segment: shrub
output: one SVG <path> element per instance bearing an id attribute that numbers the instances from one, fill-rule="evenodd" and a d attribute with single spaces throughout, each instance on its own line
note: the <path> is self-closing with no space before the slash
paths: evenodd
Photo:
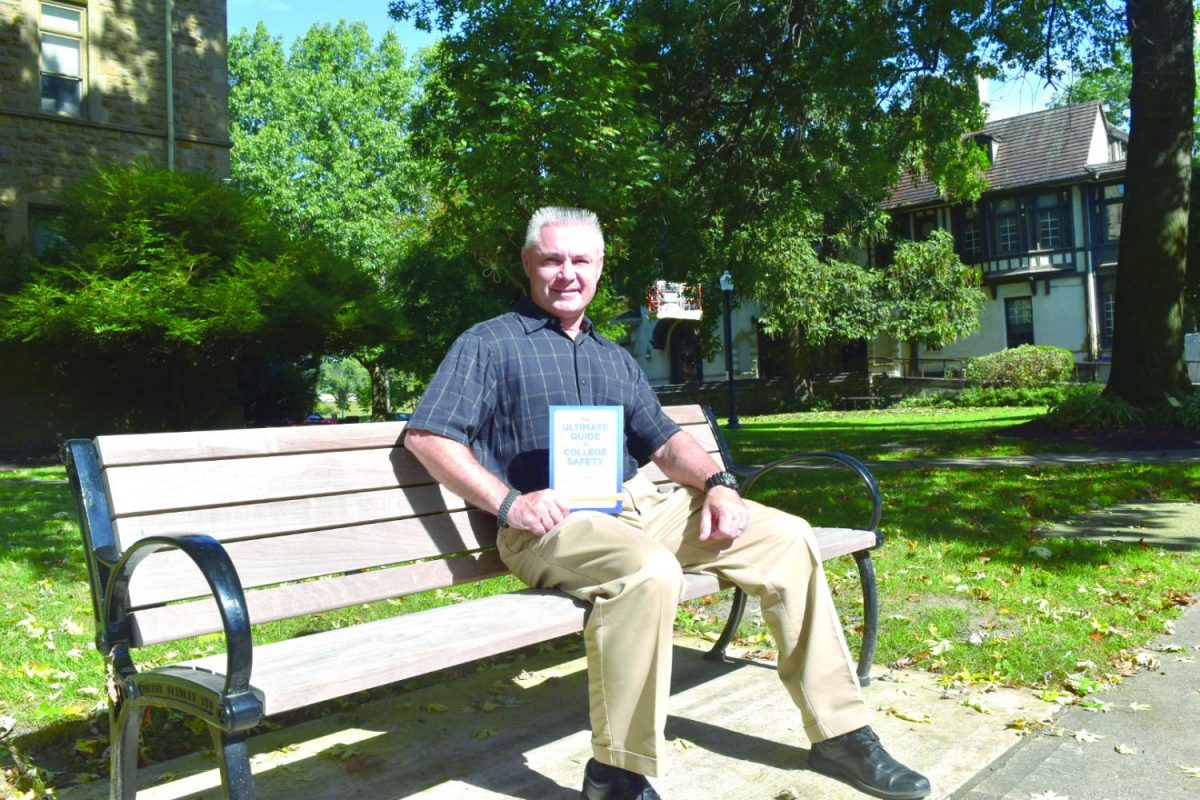
<path id="1" fill-rule="evenodd" d="M 1021 388 L 1007 386 L 991 387 L 968 387 L 961 392 L 956 399 L 954 405 L 961 407 L 1015 407 L 1052 406 L 1062 402 L 1075 387 L 1062 383 L 1062 385 Z"/>
<path id="2" fill-rule="evenodd" d="M 1193 429 L 1200 430 L 1200 390 L 1194 390 L 1191 395 L 1185 398 L 1179 411 L 1179 420 L 1186 427 Z"/>
<path id="3" fill-rule="evenodd" d="M 1104 388 L 1097 383 L 1071 388 L 1061 402 L 1052 406 L 1045 420 L 1051 427 L 1068 428 L 1105 428 L 1144 424 L 1146 420 L 1143 412 L 1120 398 L 1102 394 Z"/>
<path id="4" fill-rule="evenodd" d="M 1070 380 L 1074 370 L 1074 359 L 1072 353 L 1064 348 L 1049 346 L 1022 345 L 1009 349 L 968 360 L 963 375 L 969 385 L 986 387 L 997 386 L 1026 387 L 1045 386 Z"/>
<path id="5" fill-rule="evenodd" d="M 956 405 L 956 399 L 953 393 L 947 392 L 927 392 L 914 395 L 905 396 L 895 403 L 894 407 L 900 409 L 929 408 L 944 408 Z"/>

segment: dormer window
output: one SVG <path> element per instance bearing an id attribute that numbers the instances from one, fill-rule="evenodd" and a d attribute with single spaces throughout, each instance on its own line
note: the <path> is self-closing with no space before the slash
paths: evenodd
<path id="1" fill-rule="evenodd" d="M 998 141 L 990 135 L 981 133 L 974 136 L 973 140 L 987 156 L 989 166 L 994 165 L 998 147 Z"/>

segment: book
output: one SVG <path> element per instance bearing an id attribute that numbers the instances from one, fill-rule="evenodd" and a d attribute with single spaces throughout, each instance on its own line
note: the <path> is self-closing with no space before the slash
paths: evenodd
<path id="1" fill-rule="evenodd" d="M 591 510 L 614 514 L 621 513 L 623 492 L 624 444 L 623 426 L 624 410 L 622 406 L 550 406 L 550 486 L 572 510 Z"/>

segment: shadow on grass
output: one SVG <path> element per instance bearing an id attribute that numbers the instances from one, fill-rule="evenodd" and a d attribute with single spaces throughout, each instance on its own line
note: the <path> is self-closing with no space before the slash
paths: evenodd
<path id="1" fill-rule="evenodd" d="M 880 530 L 887 536 L 969 549 L 1012 562 L 1028 562 L 1028 550 L 1048 527 L 1086 513 L 1128 504 L 1162 500 L 1188 502 L 1200 495 L 1200 466 L 1174 464 L 1170 465 L 1088 465 L 1066 469 L 1053 467 L 976 470 L 947 468 L 888 472 L 878 476 L 885 510 Z M 861 526 L 868 512 L 866 495 L 846 473 L 824 470 L 768 476 L 756 489 L 754 499 L 773 505 L 823 526 Z M 1184 536 L 1179 521 L 1145 507 L 1118 512 L 1112 519 L 1114 525 L 1135 526 L 1156 534 L 1154 546 L 1172 550 L 1195 550 L 1199 534 Z M 1064 558 L 1077 563 L 1098 563 L 1107 557 L 1104 543 L 1080 541 L 1064 549 Z M 1164 536 L 1168 530 L 1180 530 L 1180 536 Z"/>
<path id="2" fill-rule="evenodd" d="M 39 578 L 50 578 L 56 581 L 86 580 L 86 569 L 82 556 L 80 537 L 69 485 L 5 481 L 0 483 L 0 549 L 6 562 L 27 567 Z"/>

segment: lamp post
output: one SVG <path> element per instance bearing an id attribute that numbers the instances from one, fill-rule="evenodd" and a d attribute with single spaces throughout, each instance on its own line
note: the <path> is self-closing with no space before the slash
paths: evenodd
<path id="1" fill-rule="evenodd" d="M 736 408 L 736 396 L 733 367 L 733 347 L 731 316 L 731 299 L 734 287 L 733 279 L 729 271 L 725 271 L 720 278 L 720 285 L 724 298 L 724 336 L 726 369 L 728 381 L 730 407 L 727 427 L 733 429 L 741 428 Z"/>

